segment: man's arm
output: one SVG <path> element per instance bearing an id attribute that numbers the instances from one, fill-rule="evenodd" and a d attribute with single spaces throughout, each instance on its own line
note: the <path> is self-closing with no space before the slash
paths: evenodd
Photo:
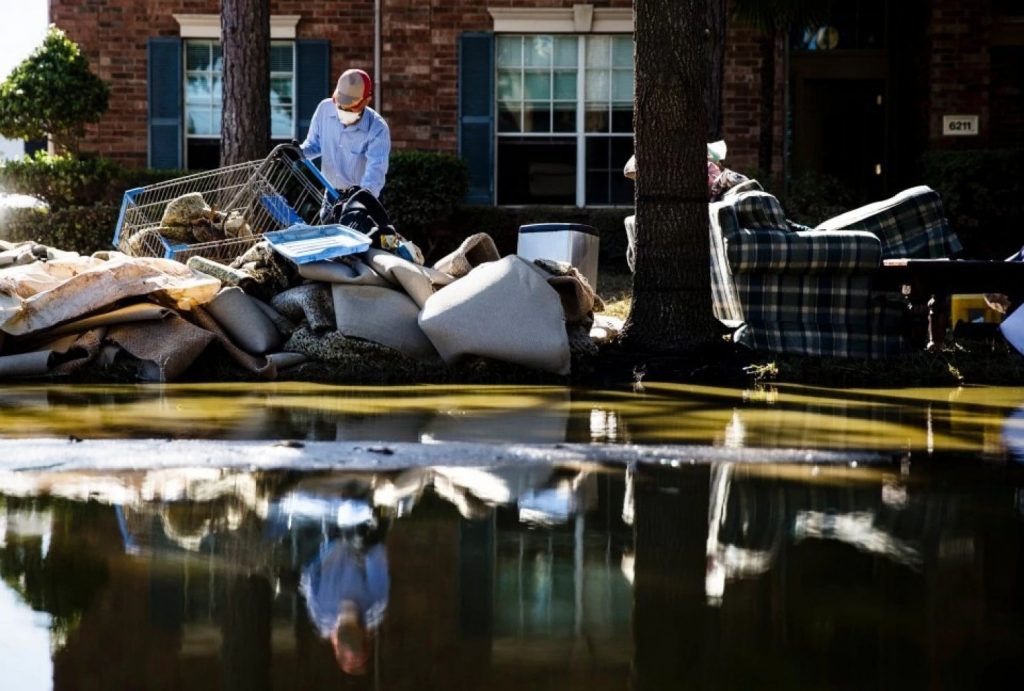
<path id="1" fill-rule="evenodd" d="M 388 167 L 391 144 L 389 129 L 386 123 L 381 119 L 381 127 L 376 131 L 368 144 L 366 152 L 367 162 L 366 168 L 360 185 L 368 190 L 378 198 L 384 185 Z"/>

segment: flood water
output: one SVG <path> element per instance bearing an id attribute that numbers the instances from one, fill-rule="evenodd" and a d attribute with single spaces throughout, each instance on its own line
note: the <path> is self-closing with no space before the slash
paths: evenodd
<path id="1" fill-rule="evenodd" d="M 1024 666 L 1024 389 L 836 391 L 791 387 L 753 392 L 650 384 L 641 392 L 493 388 L 344 389 L 277 384 L 269 387 L 6 387 L 0 390 L 0 436 L 15 437 L 275 439 L 650 444 L 704 444 L 752 450 L 751 463 L 432 466 L 370 471 L 251 470 L 208 467 L 15 471 L 0 457 L 0 689 L 570 689 L 1018 689 Z M 770 447 L 866 450 L 876 454 L 871 463 L 771 464 L 756 461 L 756 449 Z"/>

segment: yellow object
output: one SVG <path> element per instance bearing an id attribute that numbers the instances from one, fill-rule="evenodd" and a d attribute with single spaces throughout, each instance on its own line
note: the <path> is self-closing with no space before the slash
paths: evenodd
<path id="1" fill-rule="evenodd" d="M 1000 323 L 1004 315 L 988 306 L 982 294 L 958 294 L 952 296 L 950 302 L 950 323 L 954 328 L 959 321 L 970 322 L 981 321 L 987 323 Z"/>

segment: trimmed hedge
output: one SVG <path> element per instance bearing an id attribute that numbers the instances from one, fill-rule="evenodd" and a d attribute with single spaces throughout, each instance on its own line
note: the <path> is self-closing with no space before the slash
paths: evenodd
<path id="1" fill-rule="evenodd" d="M 386 183 L 381 195 L 381 202 L 389 214 L 397 230 L 404 236 L 422 246 L 429 243 L 431 233 L 448 223 L 466 193 L 468 185 L 468 171 L 464 162 L 455 155 L 444 153 L 407 150 L 392 152 L 390 159 Z"/>
<path id="2" fill-rule="evenodd" d="M 90 207 L 65 207 L 48 211 L 28 210 L 15 210 L 6 215 L 0 227 L 0 238 L 14 242 L 33 241 L 63 250 L 89 254 L 102 250 L 112 249 L 112 239 L 120 211 L 120 206 L 97 205 Z"/>
<path id="3" fill-rule="evenodd" d="M 44 151 L 40 151 L 32 156 L 0 163 L 0 188 L 7 192 L 26 194 L 45 200 L 53 210 L 99 204 L 119 206 L 126 190 L 178 177 L 187 173 L 183 171 L 126 168 L 108 159 L 94 156 L 51 155 Z"/>
<path id="4" fill-rule="evenodd" d="M 964 245 L 964 256 L 988 259 L 1002 259 L 1019 250 L 1024 242 L 1021 220 L 1024 215 L 1024 149 L 929 151 L 922 157 L 923 183 L 940 193 L 950 223 Z"/>

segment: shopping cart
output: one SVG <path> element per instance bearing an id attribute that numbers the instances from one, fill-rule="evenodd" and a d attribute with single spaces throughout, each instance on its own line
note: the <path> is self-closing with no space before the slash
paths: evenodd
<path id="1" fill-rule="evenodd" d="M 289 227 L 296 224 L 317 225 L 325 195 L 332 206 L 340 197 L 338 192 L 302 154 L 300 148 L 292 144 L 276 146 L 265 159 L 238 164 L 129 190 L 125 193 L 113 243 L 117 249 L 129 255 L 163 257 L 183 262 L 194 255 L 223 262 L 236 258 L 257 242 L 264 233 Z M 220 236 L 215 239 L 200 240 L 185 232 L 187 237 L 182 239 L 182 227 L 177 227 L 173 238 L 169 227 L 162 225 L 169 204 L 197 192 L 207 212 L 200 222 L 206 224 L 205 236 Z M 224 230 L 227 223 L 244 230 L 236 235 Z"/>

